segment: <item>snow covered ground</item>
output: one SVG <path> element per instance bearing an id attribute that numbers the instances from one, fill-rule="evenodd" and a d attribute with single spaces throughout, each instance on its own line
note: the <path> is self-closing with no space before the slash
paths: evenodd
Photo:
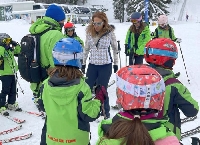
<path id="1" fill-rule="evenodd" d="M 182 38 L 181 49 L 183 52 L 183 56 L 186 67 L 185 71 L 185 69 L 181 53 L 179 52 L 179 57 L 176 62 L 174 69 L 175 72 L 180 72 L 181 76 L 179 77 L 180 81 L 188 87 L 192 94 L 195 99 L 200 102 L 199 92 L 200 88 L 200 76 L 199 78 L 200 70 L 200 48 L 199 50 L 200 42 L 199 40 L 200 36 L 200 23 L 195 23 L 197 22 L 194 18 L 200 15 L 200 10 L 196 7 L 200 5 L 200 0 L 190 0 L 187 4 L 187 13 L 193 18 L 192 20 L 190 16 L 189 22 L 181 22 L 171 23 L 171 25 L 174 29 L 176 37 Z M 21 130 L 5 135 L 0 135 L 0 140 L 5 138 L 12 137 L 16 135 L 21 135 L 28 132 L 32 132 L 33 136 L 29 139 L 23 141 L 8 143 L 8 145 L 39 145 L 40 141 L 41 129 L 42 129 L 44 120 L 40 118 L 35 116 L 22 113 L 15 113 L 11 112 L 10 114 L 17 117 L 22 119 L 26 119 L 26 123 L 23 123 L 23 127 Z M 27 24 L 25 21 L 19 20 L 13 20 L 9 22 L 0 22 L 0 33 L 4 32 L 9 34 L 13 39 L 19 42 L 23 36 L 29 33 L 28 30 L 31 24 Z M 25 93 L 26 94 L 22 94 L 20 89 L 18 86 L 19 92 L 19 96 L 17 100 L 21 108 L 28 111 L 38 111 L 34 104 L 32 100 L 32 93 L 29 87 L 29 83 L 28 83 L 20 78 L 20 75 L 18 75 L 18 80 Z M 122 49 L 121 54 L 122 66 L 125 66 L 124 44 L 126 32 L 131 24 L 129 23 L 113 23 L 116 28 L 115 32 L 118 40 L 120 40 Z M 0 116 L 0 131 L 2 131 L 18 125 L 4 117 Z M 182 125 L 182 131 L 186 131 L 196 127 L 200 125 L 200 116 L 198 113 L 198 117 L 195 121 Z M 98 137 L 97 132 L 98 123 L 92 121 L 91 126 L 91 130 L 92 134 L 91 145 L 95 145 L 95 143 Z M 114 105 L 116 100 L 115 89 L 115 84 L 108 89 L 110 100 L 110 105 Z M 76 31 L 81 38 L 85 41 L 85 27 L 80 25 L 76 25 Z M 184 145 L 188 145 L 192 143 L 190 137 L 183 139 Z M 111 109 L 111 117 L 114 116 L 117 111 Z M 186 73 L 187 69 L 190 81 L 190 84 L 188 83 Z M 113 73 L 110 79 L 111 80 L 115 79 L 115 74 Z M 150 29 L 153 31 L 156 27 L 150 26 Z M 200 133 L 193 136 L 200 137 Z M 177 12 L 173 16 L 178 16 L 178 9 Z M 182 113 L 181 118 L 185 117 Z M 171 15 L 170 19 L 174 19 Z M 109 14 L 111 17 L 112 13 Z"/>

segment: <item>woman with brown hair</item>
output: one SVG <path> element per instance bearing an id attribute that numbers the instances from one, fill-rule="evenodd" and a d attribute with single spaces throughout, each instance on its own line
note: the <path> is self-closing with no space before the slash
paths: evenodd
<path id="1" fill-rule="evenodd" d="M 131 20 L 132 24 L 128 30 L 126 35 L 125 44 L 125 52 L 126 56 L 129 56 L 129 65 L 132 65 L 143 64 L 144 54 L 144 48 L 146 44 L 149 40 L 151 40 L 150 30 L 147 24 L 142 21 L 142 17 L 141 13 L 137 12 L 134 12 L 131 16 Z"/>
<path id="2" fill-rule="evenodd" d="M 92 16 L 92 20 L 91 22 L 88 26 L 86 30 L 86 38 L 84 52 L 82 70 L 83 73 L 85 73 L 86 63 L 86 61 L 88 57 L 89 52 L 90 52 L 89 63 L 87 67 L 87 71 L 86 76 L 87 77 L 86 81 L 92 90 L 95 83 L 98 78 L 98 84 L 99 84 L 106 87 L 104 88 L 107 88 L 110 77 L 112 73 L 112 63 L 114 63 L 113 67 L 114 69 L 114 74 L 118 69 L 118 54 L 116 37 L 112 27 L 108 23 L 108 19 L 105 13 L 101 12 L 97 12 Z M 104 103 L 104 107 L 105 113 L 102 113 L 102 118 L 106 119 L 110 117 L 110 113 L 109 112 L 110 110 L 109 99 L 106 99 Z M 113 55 L 114 59 L 112 58 L 110 50 L 110 44 L 113 50 Z"/>
<path id="3" fill-rule="evenodd" d="M 165 86 L 164 81 L 161 75 L 154 69 L 145 65 L 133 65 L 121 68 L 116 74 L 117 79 L 116 80 L 118 101 L 122 107 L 124 111 L 117 113 L 113 118 L 108 120 L 104 120 L 100 123 L 98 133 L 100 137 L 96 145 L 180 145 L 178 140 L 172 131 L 171 131 L 164 126 L 164 123 L 168 121 L 167 119 L 159 117 L 161 116 L 159 112 L 162 112 L 163 104 L 165 93 Z"/>

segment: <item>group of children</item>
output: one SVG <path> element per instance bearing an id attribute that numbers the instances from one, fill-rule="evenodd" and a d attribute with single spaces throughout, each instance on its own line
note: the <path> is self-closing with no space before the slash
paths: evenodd
<path id="1" fill-rule="evenodd" d="M 178 39 L 174 37 L 170 39 L 169 25 L 167 24 L 165 16 L 160 16 L 158 23 L 159 25 L 156 31 L 151 35 L 155 38 L 146 43 L 144 57 L 148 65 L 141 64 L 139 65 L 132 65 L 121 68 L 116 74 L 116 85 L 117 103 L 124 109 L 118 113 L 111 119 L 102 120 L 98 130 L 99 138 L 96 145 L 131 145 L 135 144 L 142 145 L 178 145 L 181 138 L 180 133 L 181 126 L 179 109 L 183 112 L 185 116 L 190 117 L 197 115 L 199 108 L 198 104 L 192 97 L 189 91 L 177 78 L 173 71 L 173 67 L 178 56 L 178 50 L 174 41 L 180 43 L 182 39 Z M 45 131 L 46 144 L 51 145 L 57 145 L 67 143 L 78 145 L 90 145 L 90 127 L 89 122 L 96 120 L 104 109 L 101 109 L 108 95 L 104 86 L 98 85 L 95 89 L 95 97 L 92 97 L 91 90 L 87 83 L 81 70 L 81 62 L 84 44 L 75 32 L 75 27 L 73 23 L 69 22 L 64 25 L 66 37 L 57 42 L 52 51 L 53 60 L 55 67 L 48 69 L 48 77 L 43 83 L 40 89 L 39 95 L 41 99 L 39 103 L 41 109 L 46 112 L 46 133 Z M 19 109 L 16 99 L 16 79 L 15 74 L 17 70 L 13 55 L 20 53 L 20 46 L 17 42 L 13 41 L 9 35 L 0 35 L 0 72 L 2 84 L 2 88 L 0 96 L 0 113 L 4 115 L 9 115 L 6 111 L 6 96 L 8 95 L 7 107 L 12 110 Z"/>
<path id="2" fill-rule="evenodd" d="M 17 86 L 17 79 L 16 74 L 18 70 L 17 64 L 14 58 L 14 56 L 18 57 L 17 56 L 20 52 L 21 48 L 19 43 L 13 40 L 12 39 L 8 34 L 4 33 L 0 33 L 0 79 L 2 83 L 2 87 L 0 95 L 0 113 L 6 116 L 10 115 L 9 114 L 7 110 L 7 109 L 16 111 L 16 110 L 20 111 L 21 109 L 16 101 L 17 91 L 16 84 Z M 77 40 L 82 46 L 83 47 L 84 46 L 84 42 L 78 37 L 75 31 L 75 27 L 73 23 L 69 22 L 64 25 L 65 34 L 63 35 L 67 38 L 73 38 Z M 6 96 L 8 96 L 8 100 L 6 102 Z"/>
<path id="3" fill-rule="evenodd" d="M 178 50 L 175 43 L 171 40 L 166 38 L 157 38 L 148 42 L 145 47 L 145 59 L 148 65 L 132 65 L 121 68 L 116 74 L 116 85 L 117 103 L 124 109 L 118 113 L 111 119 L 102 120 L 98 129 L 99 138 L 96 145 L 131 145 L 135 144 L 144 145 L 180 145 L 180 130 L 181 126 L 179 108 L 188 118 L 197 115 L 199 107 L 197 102 L 191 96 L 189 91 L 177 78 L 173 72 L 173 67 L 178 56 Z M 49 78 L 42 84 L 40 95 L 42 100 L 40 105 L 44 110 L 47 116 L 46 121 L 46 143 L 49 145 L 67 143 L 78 145 L 90 145 L 90 130 L 89 123 L 98 118 L 101 112 L 101 107 L 107 96 L 107 92 L 103 86 L 98 86 L 95 91 L 96 95 L 93 99 L 90 88 L 84 80 L 83 74 L 80 70 L 81 66 L 80 62 L 82 50 L 80 43 L 73 39 L 69 38 L 65 38 L 57 43 L 52 52 L 54 61 L 56 67 L 48 71 Z M 77 56 L 74 58 L 74 53 Z"/>

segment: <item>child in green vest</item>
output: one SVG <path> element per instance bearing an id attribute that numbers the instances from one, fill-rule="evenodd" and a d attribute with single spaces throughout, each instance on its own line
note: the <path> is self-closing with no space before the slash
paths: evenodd
<path id="1" fill-rule="evenodd" d="M 93 99 L 90 88 L 85 81 L 83 74 L 80 69 L 81 67 L 80 59 L 82 58 L 82 54 L 83 50 L 79 42 L 72 38 L 64 38 L 57 42 L 54 48 L 52 53 L 55 66 L 54 68 L 49 68 L 48 72 L 49 78 L 44 81 L 41 87 L 40 94 L 41 98 L 38 102 L 40 105 L 41 110 L 46 112 L 46 128 L 47 129 L 43 128 L 42 133 L 42 141 L 40 142 L 45 142 L 49 145 L 60 145 L 69 143 L 72 145 L 88 145 L 90 141 L 90 126 L 89 122 L 91 122 L 95 120 L 99 117 L 101 109 L 101 105 L 107 97 L 106 89 L 102 86 L 98 86 L 96 89 L 96 95 Z"/>
<path id="2" fill-rule="evenodd" d="M 161 75 L 154 69 L 146 65 L 132 65 L 125 67 L 121 68 L 116 74 L 116 92 L 118 99 L 118 103 L 122 105 L 123 110 L 116 114 L 113 118 L 108 120 L 104 120 L 100 123 L 98 132 L 99 138 L 97 145 L 180 145 L 178 140 L 172 131 L 168 130 L 163 124 L 169 120 L 162 118 L 156 118 L 161 111 L 163 106 L 163 102 L 165 94 L 165 86 L 164 81 Z"/>
<path id="3" fill-rule="evenodd" d="M 0 95 L 0 114 L 7 116 L 10 114 L 7 111 L 7 109 L 12 110 L 17 111 L 21 111 L 21 107 L 20 109 L 17 102 L 16 103 L 17 87 L 17 81 L 18 81 L 15 75 L 16 75 L 18 69 L 17 64 L 14 58 L 14 56 L 17 56 L 20 52 L 21 48 L 19 44 L 17 42 L 13 41 L 11 37 L 8 34 L 4 33 L 0 33 L 0 79 L 2 83 L 2 89 Z M 8 96 L 7 104 L 7 108 L 6 107 L 6 96 Z"/>
<path id="4" fill-rule="evenodd" d="M 151 33 L 152 39 L 159 38 L 168 38 L 174 41 L 174 42 L 181 43 L 182 41 L 182 39 L 180 38 L 176 38 L 175 34 L 174 36 L 174 31 L 172 27 L 168 24 L 168 17 L 165 15 L 161 15 L 159 16 L 158 17 L 158 26 L 155 30 L 155 31 Z"/>

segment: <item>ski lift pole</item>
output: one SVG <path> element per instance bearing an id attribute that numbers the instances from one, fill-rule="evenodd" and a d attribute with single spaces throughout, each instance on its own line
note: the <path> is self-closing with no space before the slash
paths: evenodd
<path id="1" fill-rule="evenodd" d="M 145 22 L 149 24 L 149 18 L 148 14 L 149 8 L 149 0 L 144 0 L 144 5 L 145 11 L 144 9 L 145 13 Z"/>
<path id="2" fill-rule="evenodd" d="M 190 80 L 188 74 L 186 67 L 185 61 L 183 55 L 183 54 L 180 43 L 178 43 L 179 45 L 180 50 L 182 57 L 183 62 L 186 73 L 186 75 L 188 79 L 188 83 L 190 84 Z"/>
<path id="3" fill-rule="evenodd" d="M 118 45 L 118 51 L 120 62 L 120 69 L 121 67 L 121 58 L 120 53 L 121 49 L 120 45 L 120 41 L 119 40 L 117 41 Z"/>

